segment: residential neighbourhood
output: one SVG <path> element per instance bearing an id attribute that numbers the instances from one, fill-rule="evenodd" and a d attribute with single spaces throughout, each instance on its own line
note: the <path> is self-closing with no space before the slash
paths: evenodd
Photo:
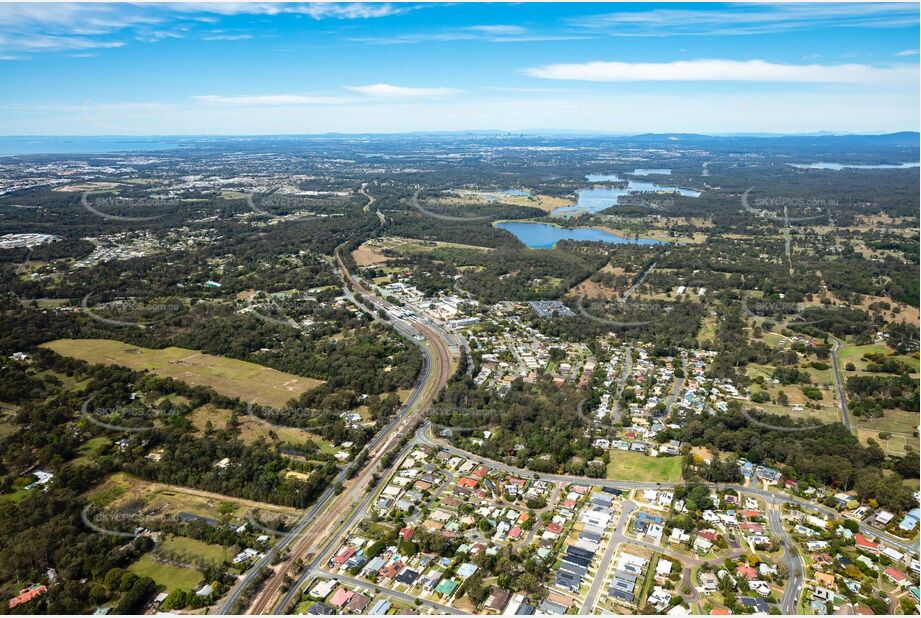
<path id="1" fill-rule="evenodd" d="M 867 613 L 873 609 L 853 599 L 878 586 L 886 607 L 918 605 L 918 556 L 887 542 L 889 535 L 881 529 L 875 536 L 866 531 L 877 524 L 875 514 L 865 525 L 848 499 L 840 511 L 801 498 L 802 491 L 775 478 L 772 470 L 751 465 L 752 487 L 718 491 L 680 484 L 668 489 L 634 489 L 541 479 L 538 475 L 517 475 L 438 446 L 437 438 L 410 449 L 389 478 L 382 481 L 363 518 L 347 531 L 302 594 L 297 613 L 403 613 L 557 614 L 664 613 L 668 615 L 795 612 L 808 614 Z M 501 565 L 528 565 L 515 582 L 530 584 L 528 590 L 511 586 Z"/>

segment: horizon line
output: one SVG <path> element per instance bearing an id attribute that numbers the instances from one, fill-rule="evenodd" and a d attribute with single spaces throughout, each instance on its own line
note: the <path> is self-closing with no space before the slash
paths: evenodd
<path id="1" fill-rule="evenodd" d="M 255 138 L 349 136 L 443 135 L 458 134 L 539 136 L 557 135 L 567 136 L 602 136 L 625 137 L 663 136 L 721 137 L 880 137 L 904 134 L 913 134 L 921 136 L 921 130 L 912 129 L 859 132 L 820 130 L 801 132 L 734 131 L 707 133 L 701 133 L 690 131 L 656 131 L 634 132 L 596 131 L 571 129 L 538 129 L 520 130 L 498 129 L 459 129 L 455 130 L 383 131 L 346 132 L 336 131 L 309 133 L 158 133 L 94 134 L 0 134 L 0 139 L 40 139 L 83 138 L 110 139 L 143 138 L 154 139 L 177 138 Z"/>

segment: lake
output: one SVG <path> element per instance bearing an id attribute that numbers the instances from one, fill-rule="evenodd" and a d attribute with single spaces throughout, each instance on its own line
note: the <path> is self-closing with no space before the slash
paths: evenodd
<path id="1" fill-rule="evenodd" d="M 671 169 L 663 168 L 638 168 L 633 171 L 632 175 L 637 176 L 664 175 L 671 175 Z"/>
<path id="2" fill-rule="evenodd" d="M 799 169 L 825 170 L 838 171 L 846 169 L 871 170 L 874 169 L 906 169 L 917 168 L 921 163 L 881 164 L 872 165 L 854 164 L 843 164 L 831 162 L 820 162 L 816 163 L 810 163 L 804 164 L 800 163 L 787 165 Z"/>
<path id="3" fill-rule="evenodd" d="M 662 244 L 661 241 L 650 240 L 646 239 L 633 240 L 596 228 L 564 228 L 543 223 L 531 222 L 496 222 L 495 227 L 509 231 L 528 247 L 536 249 L 551 249 L 559 240 L 599 241 L 614 244 L 623 244 L 627 243 L 647 245 Z"/>
<path id="4" fill-rule="evenodd" d="M 627 182 L 626 188 L 601 187 L 594 187 L 577 191 L 578 200 L 576 205 L 559 208 L 553 211 L 553 215 L 582 212 L 598 212 L 616 204 L 621 197 L 640 192 L 669 193 L 695 198 L 701 195 L 700 191 L 672 186 L 667 186 L 652 182 L 628 179 L 624 180 L 617 175 L 609 174 L 588 174 L 585 179 L 591 182 Z M 641 171 L 655 171 L 660 172 L 664 170 L 637 170 Z"/>

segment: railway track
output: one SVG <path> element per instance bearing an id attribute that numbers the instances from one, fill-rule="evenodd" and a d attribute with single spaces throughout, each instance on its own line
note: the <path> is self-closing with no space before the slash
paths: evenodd
<path id="1" fill-rule="evenodd" d="M 220 607 L 220 613 L 227 613 L 237 602 L 248 586 L 253 585 L 261 569 L 269 567 L 272 571 L 250 603 L 245 614 L 282 613 L 300 596 L 300 587 L 313 568 L 304 569 L 302 573 L 293 573 L 297 563 L 317 563 L 324 553 L 316 553 L 333 539 L 342 525 L 352 520 L 366 501 L 362 499 L 371 487 L 371 481 L 383 458 L 415 428 L 416 423 L 429 408 L 447 382 L 453 365 L 453 354 L 444 333 L 426 323 L 395 318 L 391 312 L 389 322 L 401 333 L 422 349 L 424 356 L 423 371 L 412 393 L 398 414 L 374 436 L 364 450 L 367 455 L 364 465 L 352 478 L 347 478 L 350 471 L 347 467 L 337 478 L 337 483 L 343 483 L 344 490 L 337 494 L 333 485 L 327 489 L 287 537 L 276 546 L 276 551 L 284 552 L 285 558 L 275 565 L 270 565 L 271 557 L 267 556 L 251 569 Z M 390 311 L 396 307 L 376 296 L 349 271 L 342 258 L 340 246 L 335 253 L 337 267 L 350 292 L 362 297 L 359 305 L 368 304 L 365 308 L 375 313 L 379 310 Z M 294 585 L 282 592 L 292 575 L 298 578 Z"/>

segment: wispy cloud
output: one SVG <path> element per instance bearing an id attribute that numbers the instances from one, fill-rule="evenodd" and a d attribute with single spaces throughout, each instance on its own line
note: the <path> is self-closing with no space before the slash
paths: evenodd
<path id="1" fill-rule="evenodd" d="M 248 40 L 253 38 L 253 35 L 249 34 L 242 34 L 212 33 L 214 34 L 208 34 L 202 37 L 203 40 L 208 41 L 231 41 Z"/>
<path id="2" fill-rule="evenodd" d="M 894 55 L 901 57 L 919 55 L 919 49 L 905 49 L 907 50 L 901 50 Z"/>
<path id="3" fill-rule="evenodd" d="M 458 89 L 443 87 L 412 87 L 398 86 L 385 83 L 380 83 L 371 85 L 357 86 L 347 86 L 346 89 L 379 98 L 393 99 L 412 98 L 439 98 L 453 95 L 462 92 Z"/>
<path id="4" fill-rule="evenodd" d="M 125 45 L 125 41 L 111 40 L 99 40 L 91 37 L 31 34 L 21 35 L 0 33 L 0 53 L 18 59 L 17 53 L 27 53 L 57 51 L 66 51 L 92 49 L 117 48 Z"/>
<path id="5" fill-rule="evenodd" d="M 545 42 L 588 39 L 593 36 L 583 33 L 570 33 L 535 31 L 530 30 L 524 26 L 504 24 L 481 24 L 462 28 L 448 29 L 438 31 L 410 33 L 392 36 L 354 37 L 352 41 L 384 45 L 392 45 L 468 41 L 479 41 L 497 43 Z"/>
<path id="6" fill-rule="evenodd" d="M 210 13 L 225 15 L 238 15 L 245 14 L 268 15 L 294 14 L 305 15 L 315 19 L 364 19 L 384 17 L 407 12 L 417 7 L 410 4 L 370 3 L 336 3 L 318 2 L 314 3 L 256 2 L 192 2 L 194 3 L 168 4 L 170 8 L 176 11 Z"/>
<path id="7" fill-rule="evenodd" d="M 199 103 L 223 106 L 254 107 L 293 106 L 332 105 L 345 103 L 350 100 L 344 97 L 317 95 L 280 94 L 282 95 L 202 95 L 192 96 L 193 100 Z"/>
<path id="8" fill-rule="evenodd" d="M 187 37 L 209 24 L 214 24 L 224 16 L 239 15 L 297 15 L 319 20 L 353 20 L 379 18 L 405 13 L 417 9 L 418 5 L 379 3 L 235 3 L 141 4 L 89 2 L 85 3 L 13 3 L 0 5 L 0 59 L 19 59 L 38 52 L 67 51 L 94 48 L 120 47 L 133 40 L 148 43 Z M 241 40 L 252 35 L 208 35 L 205 40 Z"/>
<path id="9" fill-rule="evenodd" d="M 675 82 L 710 81 L 830 83 L 870 84 L 891 83 L 903 83 L 907 80 L 917 81 L 919 76 L 918 66 L 905 65 L 883 68 L 860 64 L 820 65 L 816 64 L 800 65 L 771 63 L 762 60 L 742 61 L 714 59 L 656 63 L 633 63 L 600 61 L 572 64 L 553 64 L 525 69 L 524 74 L 543 79 L 601 82 L 623 82 L 652 81 Z"/>
<path id="10" fill-rule="evenodd" d="M 571 26 L 615 36 L 732 35 L 765 34 L 823 27 L 862 28 L 886 28 L 916 26 L 919 22 L 917 4 L 907 3 L 828 3 L 733 4 L 721 7 L 696 9 L 674 8 L 614 12 L 580 17 L 569 20 Z"/>

